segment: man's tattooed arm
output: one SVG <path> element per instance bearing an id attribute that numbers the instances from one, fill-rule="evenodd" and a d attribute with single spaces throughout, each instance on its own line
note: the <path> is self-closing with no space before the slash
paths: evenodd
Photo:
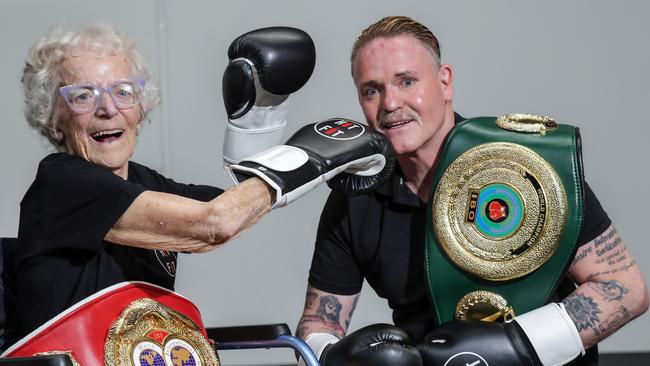
<path id="1" fill-rule="evenodd" d="M 304 309 L 296 330 L 296 336 L 305 339 L 310 333 L 328 333 L 340 338 L 346 334 L 350 321 L 358 300 L 360 294 L 350 295 L 338 295 L 325 292 L 308 286 L 307 291 Z"/>
<path id="2" fill-rule="evenodd" d="M 580 334 L 583 343 L 586 348 L 596 344 L 613 333 L 629 321 L 646 311 L 648 307 L 648 293 L 644 279 L 632 255 L 626 248 L 615 228 L 611 226 L 605 232 L 595 239 L 579 248 L 569 270 L 569 274 L 579 286 L 572 294 L 565 298 L 562 302 Z"/>

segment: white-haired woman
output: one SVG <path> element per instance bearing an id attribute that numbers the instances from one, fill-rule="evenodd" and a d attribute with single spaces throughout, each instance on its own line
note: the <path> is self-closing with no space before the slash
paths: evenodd
<path id="1" fill-rule="evenodd" d="M 223 243 L 254 223 L 269 210 L 275 193 L 259 178 L 249 179 L 227 191 L 214 187 L 177 183 L 146 167 L 130 161 L 142 122 L 160 100 L 156 83 L 147 70 L 140 52 L 134 43 L 109 24 L 95 23 L 76 29 L 56 28 L 34 44 L 27 57 L 22 79 L 26 101 L 26 117 L 29 124 L 47 138 L 58 152 L 49 155 L 41 161 L 34 181 L 22 200 L 17 244 L 9 258 L 14 267 L 7 270 L 7 296 L 13 300 L 8 305 L 10 342 L 25 335 L 74 303 L 104 288 L 123 281 L 141 280 L 173 289 L 176 266 L 176 252 L 206 252 Z"/>

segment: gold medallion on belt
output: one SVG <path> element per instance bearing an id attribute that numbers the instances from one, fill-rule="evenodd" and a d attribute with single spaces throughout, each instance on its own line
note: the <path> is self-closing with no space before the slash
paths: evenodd
<path id="1" fill-rule="evenodd" d="M 522 145 L 506 142 L 494 142 L 477 146 L 461 154 L 447 169 L 441 179 L 434 198 L 433 209 L 433 227 L 443 250 L 454 263 L 465 271 L 484 279 L 492 281 L 506 281 L 521 277 L 535 270 L 548 260 L 558 247 L 565 220 L 567 209 L 566 197 L 560 179 L 551 166 L 540 156 L 532 150 Z"/>
<path id="2" fill-rule="evenodd" d="M 208 366 L 219 366 L 219 361 L 213 349 L 201 332 L 201 328 L 188 317 L 154 300 L 147 298 L 143 298 L 133 302 L 123 311 L 121 316 L 113 325 L 109 331 L 105 345 L 105 365 L 109 366 L 138 365 L 162 365 L 166 366 L 183 365 Z"/>

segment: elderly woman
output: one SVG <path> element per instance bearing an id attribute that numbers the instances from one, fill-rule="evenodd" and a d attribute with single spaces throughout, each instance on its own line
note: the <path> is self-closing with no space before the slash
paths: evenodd
<path id="1" fill-rule="evenodd" d="M 316 125 L 307 125 L 290 139 L 294 146 L 279 146 L 271 153 L 230 167 L 244 176 L 253 176 L 227 191 L 214 187 L 177 183 L 146 167 L 130 161 L 142 123 L 159 101 L 156 83 L 143 64 L 143 58 L 133 42 L 109 24 L 98 23 L 76 30 L 54 29 L 31 48 L 22 77 L 26 100 L 26 116 L 30 126 L 39 130 L 58 151 L 45 157 L 40 163 L 34 181 L 22 200 L 17 244 L 10 256 L 12 267 L 7 270 L 8 326 L 14 332 L 8 336 L 10 343 L 25 335 L 73 304 L 111 285 L 125 281 L 145 281 L 173 290 L 177 252 L 208 252 L 254 224 L 273 206 L 284 205 L 308 191 L 318 183 L 336 176 L 340 187 L 347 186 L 369 188 L 368 182 L 379 183 L 371 175 L 391 167 L 386 162 L 392 151 L 381 135 L 364 130 L 359 124 L 340 120 L 324 121 L 326 131 L 345 129 L 366 131 L 352 139 L 333 139 L 317 131 Z M 348 169 L 352 174 L 335 175 Z M 359 173 L 362 184 L 355 183 Z"/>
<path id="2" fill-rule="evenodd" d="M 157 85 L 143 63 L 143 57 L 133 42 L 109 24 L 93 24 L 77 30 L 54 29 L 33 46 L 27 58 L 22 79 L 26 100 L 26 117 L 29 124 L 47 138 L 58 152 L 49 155 L 40 162 L 35 179 L 21 202 L 18 241 L 10 258 L 13 268 L 7 272 L 8 294 L 16 309 L 9 308 L 9 327 L 17 332 L 10 337 L 14 340 L 28 333 L 74 303 L 108 286 L 127 280 L 140 280 L 173 289 L 176 269 L 176 252 L 208 252 L 254 223 L 269 210 L 275 193 L 259 178 L 249 179 L 225 192 L 215 187 L 177 183 L 146 167 L 130 161 L 142 123 L 159 101 Z"/>

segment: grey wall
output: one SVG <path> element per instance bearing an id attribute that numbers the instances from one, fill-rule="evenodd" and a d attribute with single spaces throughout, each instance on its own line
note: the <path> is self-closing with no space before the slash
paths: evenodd
<path id="1" fill-rule="evenodd" d="M 141 44 L 152 70 L 161 77 L 164 101 L 141 134 L 135 159 L 179 181 L 231 186 L 221 166 L 220 155 L 225 111 L 221 103 L 220 80 L 227 61 L 225 50 L 234 36 L 262 26 L 287 25 L 305 29 L 314 39 L 318 53 L 315 73 L 306 88 L 292 97 L 290 133 L 303 124 L 336 115 L 362 120 L 349 74 L 348 56 L 352 41 L 363 28 L 382 16 L 396 14 L 410 15 L 428 25 L 441 40 L 444 61 L 453 65 L 456 72 L 456 110 L 466 116 L 493 115 L 516 112 L 548 114 L 560 122 L 580 125 L 583 137 L 586 176 L 645 273 L 650 275 L 650 249 L 645 228 L 650 200 L 647 195 L 649 126 L 646 108 L 650 102 L 650 52 L 648 48 L 650 3 L 641 0 L 620 2 L 587 0 L 567 1 L 386 1 L 240 1 L 236 2 L 123 0 L 109 2 L 25 0 L 0 2 L 0 109 L 3 113 L 0 137 L 0 166 L 2 178 L 0 193 L 0 236 L 16 235 L 20 200 L 33 178 L 38 161 L 49 151 L 44 141 L 24 123 L 19 77 L 27 50 L 51 25 L 101 19 L 117 24 Z M 317 220 L 328 191 L 322 187 L 291 206 L 271 213 L 249 232 L 210 254 L 181 256 L 176 288 L 199 305 L 207 325 L 223 325 L 286 322 L 294 329 L 303 306 L 305 286 Z M 644 329 L 650 328 L 650 317 L 645 315 L 601 344 L 604 351 L 650 351 Z M 355 329 L 369 323 L 392 321 L 385 302 L 365 288 L 350 328 Z M 272 350 L 222 353 L 225 363 L 238 364 L 260 360 L 283 362 L 292 360 L 292 352 Z"/>

